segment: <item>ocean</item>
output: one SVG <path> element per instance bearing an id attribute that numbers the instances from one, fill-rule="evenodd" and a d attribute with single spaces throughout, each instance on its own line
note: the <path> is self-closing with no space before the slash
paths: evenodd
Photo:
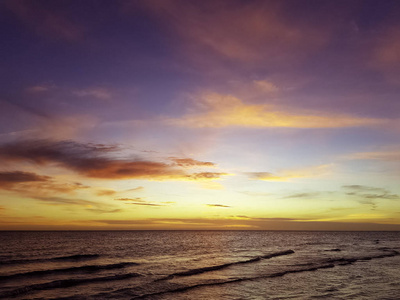
<path id="1" fill-rule="evenodd" d="M 400 232 L 292 232 L 270 231 L 79 231 L 43 232 L 0 232 L 0 299 L 7 299 L 400 299 Z"/>

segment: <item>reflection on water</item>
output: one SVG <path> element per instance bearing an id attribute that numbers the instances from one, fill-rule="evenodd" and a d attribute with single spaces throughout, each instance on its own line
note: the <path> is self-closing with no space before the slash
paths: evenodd
<path id="1" fill-rule="evenodd" d="M 0 261 L 0 298 L 10 298 L 23 299 L 73 297 L 69 299 L 275 299 L 333 298 L 338 299 L 396 299 L 400 291 L 399 285 L 400 271 L 400 232 L 279 232 L 257 231 L 122 231 L 118 232 L 1 232 Z"/>

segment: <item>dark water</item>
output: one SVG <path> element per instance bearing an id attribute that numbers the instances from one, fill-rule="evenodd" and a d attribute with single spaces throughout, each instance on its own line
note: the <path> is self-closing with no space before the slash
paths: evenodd
<path id="1" fill-rule="evenodd" d="M 124 231 L 120 232 L 0 232 L 0 298 L 7 299 L 227 299 L 400 299 L 400 232 L 279 232 L 257 231 Z"/>

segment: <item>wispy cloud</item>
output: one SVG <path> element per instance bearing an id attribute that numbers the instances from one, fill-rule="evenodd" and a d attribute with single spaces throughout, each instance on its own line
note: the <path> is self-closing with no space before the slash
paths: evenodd
<path id="1" fill-rule="evenodd" d="M 36 2 L 34 3 L 30 1 L 20 0 L 15 1 L 11 0 L 9 1 L 5 1 L 5 3 L 10 10 L 15 13 L 16 16 L 31 29 L 35 31 L 37 34 L 53 38 L 69 41 L 78 41 L 83 35 L 83 29 L 78 25 L 74 23 L 65 16 L 64 17 L 62 9 L 57 11 L 53 9 L 52 10 L 45 6 L 43 2 Z"/>
<path id="2" fill-rule="evenodd" d="M 118 228 L 170 229 L 242 229 L 275 230 L 316 230 L 314 229 L 324 230 L 400 230 L 400 225 L 384 224 L 380 224 L 374 220 L 381 220 L 381 215 L 375 214 L 369 214 L 368 216 L 364 215 L 354 215 L 350 216 L 346 219 L 340 220 L 328 220 L 322 221 L 315 219 L 279 218 L 255 218 L 243 216 L 217 219 L 207 218 L 155 218 L 130 220 L 122 219 L 98 219 L 90 222 L 96 224 L 100 224 L 109 225 Z"/>
<path id="3" fill-rule="evenodd" d="M 253 83 L 255 87 L 259 89 L 263 92 L 268 93 L 274 93 L 279 91 L 279 89 L 276 84 L 272 83 L 271 81 L 265 80 L 254 80 Z"/>
<path id="4" fill-rule="evenodd" d="M 127 201 L 142 202 L 146 202 L 143 198 L 139 197 L 134 197 L 136 198 L 116 198 L 113 200 L 122 201 Z"/>
<path id="5" fill-rule="evenodd" d="M 55 88 L 56 86 L 53 84 L 39 84 L 41 85 L 36 85 L 28 87 L 26 91 L 29 93 L 41 93 L 49 91 Z"/>
<path id="6" fill-rule="evenodd" d="M 171 157 L 170 160 L 172 160 L 177 165 L 181 167 L 185 167 L 189 168 L 196 167 L 214 167 L 215 165 L 214 163 L 210 162 L 204 162 L 200 161 L 190 158 L 181 158 Z"/>
<path id="7" fill-rule="evenodd" d="M 140 186 L 138 187 L 137 187 L 126 190 L 128 192 L 133 192 L 140 191 L 144 190 L 144 187 Z"/>
<path id="8" fill-rule="evenodd" d="M 268 172 L 249 172 L 245 173 L 252 179 L 256 180 L 275 181 L 288 181 L 292 179 L 305 178 L 310 178 L 324 176 L 330 173 L 332 169 L 332 165 L 320 165 L 318 166 L 314 166 L 306 168 L 299 169 L 283 170 L 278 173 L 278 175 Z"/>
<path id="9" fill-rule="evenodd" d="M 385 120 L 370 118 L 366 118 L 342 114 L 327 114 L 323 112 L 292 112 L 286 111 L 282 108 L 264 104 L 247 104 L 234 96 L 215 94 L 202 95 L 196 102 L 198 112 L 188 113 L 180 118 L 166 119 L 165 122 L 170 125 L 186 127 L 199 128 L 241 127 L 260 128 L 276 127 L 297 128 L 341 128 L 346 127 L 369 126 L 383 124 Z"/>
<path id="10" fill-rule="evenodd" d="M 125 202 L 125 204 L 133 205 L 146 206 L 152 206 L 157 207 L 169 205 L 174 203 L 176 202 L 168 201 L 163 202 L 159 203 L 156 203 L 150 202 L 141 197 L 136 197 L 134 198 L 116 198 L 113 200 L 121 201 Z"/>
<path id="11" fill-rule="evenodd" d="M 328 31 L 304 22 L 298 22 L 292 17 L 291 22 L 287 22 L 288 18 L 285 14 L 287 8 L 282 2 L 257 1 L 241 3 L 239 2 L 231 3 L 219 1 L 202 1 L 198 2 L 182 1 L 145 1 L 146 6 L 157 15 L 158 19 L 165 22 L 165 26 L 181 39 L 183 49 L 191 58 L 199 60 L 212 59 L 214 55 L 220 58 L 249 63 L 263 61 L 269 63 L 281 62 L 281 64 L 300 59 L 306 55 L 313 52 L 327 42 L 329 35 Z M 207 11 L 213 13 L 203 13 Z"/>
<path id="12" fill-rule="evenodd" d="M 364 199 L 370 199 L 374 200 L 378 199 L 395 200 L 400 199 L 400 196 L 392 193 L 388 190 L 387 189 L 368 186 L 360 185 L 346 185 L 342 187 L 346 190 L 347 190 L 346 195 L 360 197 Z"/>
<path id="13" fill-rule="evenodd" d="M 109 179 L 125 179 L 132 178 L 152 180 L 168 180 L 195 181 L 214 180 L 229 174 L 221 172 L 203 172 L 187 173 L 181 165 L 195 164 L 198 165 L 209 165 L 212 163 L 197 161 L 193 159 L 183 159 L 184 164 L 178 159 L 175 158 L 175 163 L 171 164 L 163 162 L 136 159 L 136 160 L 119 159 L 112 156 L 119 148 L 114 145 L 94 144 L 84 144 L 71 141 L 32 140 L 28 141 L 21 141 L 0 146 L 0 158 L 6 161 L 17 162 L 22 162 L 27 161 L 42 165 L 56 164 L 79 173 L 87 177 Z M 177 164 L 176 161 L 181 162 Z"/>
<path id="14" fill-rule="evenodd" d="M 49 181 L 51 177 L 37 174 L 36 173 L 19 171 L 12 171 L 10 172 L 0 172 L 0 188 L 4 188 L 11 187 L 17 184 L 24 182 L 28 182 Z"/>
<path id="15" fill-rule="evenodd" d="M 145 206 L 149 206 L 158 207 L 163 206 L 165 205 L 155 203 L 143 202 L 129 202 L 131 203 L 126 203 L 132 205 Z"/>
<path id="16" fill-rule="evenodd" d="M 219 204 L 207 204 L 205 205 L 211 207 L 215 207 L 219 208 L 217 207 L 222 208 L 230 208 L 231 206 Z"/>
<path id="17" fill-rule="evenodd" d="M 117 194 L 117 191 L 116 191 L 112 189 L 103 189 L 98 191 L 97 190 L 96 195 L 101 196 L 111 196 Z"/>
<path id="18" fill-rule="evenodd" d="M 111 213 L 117 213 L 123 210 L 116 207 L 105 203 L 85 199 L 75 198 L 71 198 L 52 196 L 48 196 L 30 195 L 30 198 L 39 201 L 43 204 L 53 206 L 59 206 L 64 207 L 70 209 L 75 209 L 88 211 L 96 214 Z"/>
<path id="19" fill-rule="evenodd" d="M 96 214 L 113 213 L 118 213 L 122 211 L 121 209 L 108 209 L 92 208 L 88 208 L 85 210 L 92 212 L 96 213 Z"/>
<path id="20" fill-rule="evenodd" d="M 381 71 L 386 77 L 389 82 L 399 85 L 400 83 L 400 73 L 399 69 L 400 63 L 400 31 L 398 21 L 397 24 L 393 24 L 387 28 L 387 29 L 380 33 L 379 37 L 374 41 L 374 45 L 372 47 L 372 55 L 370 65 L 377 70 Z"/>
<path id="21" fill-rule="evenodd" d="M 87 88 L 89 89 L 85 89 L 77 90 L 73 91 L 73 94 L 78 96 L 81 97 L 92 97 L 103 100 L 107 100 L 112 98 L 112 93 L 108 90 L 104 88 Z"/>
<path id="22" fill-rule="evenodd" d="M 82 199 L 77 199 L 60 197 L 56 197 L 52 196 L 48 197 L 42 196 L 34 196 L 33 199 L 39 200 L 47 204 L 52 205 L 66 205 L 70 206 L 71 205 L 87 207 L 87 208 L 99 206 L 99 203 L 93 201 Z"/>
<path id="23" fill-rule="evenodd" d="M 56 192 L 61 193 L 67 194 L 75 192 L 77 190 L 85 189 L 89 188 L 89 187 L 77 182 L 58 182 L 51 177 L 30 172 L 16 171 L 10 172 L 0 172 L 0 189 L 12 191 L 22 194 L 27 195 L 36 195 L 51 194 Z"/>
<path id="24" fill-rule="evenodd" d="M 346 159 L 362 160 L 393 161 L 400 161 L 400 150 L 380 150 L 382 151 L 366 152 L 361 152 L 355 153 L 345 156 Z"/>
<path id="25" fill-rule="evenodd" d="M 318 196 L 320 194 L 316 192 L 308 192 L 306 193 L 301 193 L 291 194 L 287 196 L 283 197 L 286 198 L 314 198 Z"/>

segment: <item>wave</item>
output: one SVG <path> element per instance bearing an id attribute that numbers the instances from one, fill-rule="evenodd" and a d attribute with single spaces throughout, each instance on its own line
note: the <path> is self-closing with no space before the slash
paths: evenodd
<path id="1" fill-rule="evenodd" d="M 304 269 L 300 269 L 290 270 L 269 274 L 269 275 L 253 277 L 243 278 L 239 278 L 225 281 L 221 281 L 202 283 L 189 286 L 183 286 L 175 289 L 164 291 L 148 294 L 141 295 L 133 298 L 134 299 L 143 299 L 148 297 L 160 295 L 164 294 L 173 293 L 185 292 L 185 291 L 201 287 L 215 286 L 247 281 L 251 281 L 259 279 L 270 278 L 281 277 L 287 274 L 294 273 L 316 271 L 320 269 L 332 268 L 336 266 L 333 264 L 329 264 L 316 267 L 312 267 Z"/>
<path id="2" fill-rule="evenodd" d="M 25 277 L 32 277 L 50 275 L 70 273 L 85 272 L 97 272 L 102 270 L 119 269 L 135 265 L 138 265 L 138 263 L 130 262 L 122 262 L 122 263 L 102 265 L 91 265 L 76 267 L 65 268 L 46 270 L 41 270 L 28 272 L 20 273 L 9 275 L 0 276 L 0 281 L 10 280 Z"/>
<path id="3" fill-rule="evenodd" d="M 91 260 L 96 259 L 100 257 L 100 255 L 98 254 L 76 254 L 78 255 L 63 256 L 59 257 L 55 257 L 43 259 L 44 258 L 32 259 L 21 259 L 4 261 L 0 261 L 0 265 L 20 264 L 37 263 L 41 262 L 62 261 L 72 261 Z"/>
<path id="4" fill-rule="evenodd" d="M 76 255 L 65 256 L 57 257 L 52 258 L 52 260 L 57 260 L 55 261 L 62 260 L 86 260 L 95 259 L 99 257 L 101 255 L 97 254 L 78 254 Z"/>
<path id="5" fill-rule="evenodd" d="M 172 279 L 177 276 L 190 276 L 199 274 L 212 271 L 219 270 L 235 265 L 241 264 L 245 264 L 259 261 L 263 259 L 269 259 L 274 257 L 292 254 L 295 252 L 292 250 L 285 250 L 287 251 L 283 251 L 270 254 L 262 256 L 259 256 L 248 260 L 240 261 L 233 262 L 220 265 L 199 268 L 193 269 L 186 271 L 174 273 L 162 278 L 161 278 L 156 281 Z"/>
<path id="6" fill-rule="evenodd" d="M 72 279 L 58 280 L 39 284 L 35 284 L 26 286 L 6 292 L 0 293 L 0 298 L 6 298 L 19 296 L 25 294 L 36 291 L 53 289 L 62 288 L 66 288 L 80 285 L 90 283 L 103 282 L 117 280 L 122 280 L 131 278 L 141 276 L 141 274 L 135 273 L 128 273 L 124 274 L 116 275 L 90 278 Z"/>
<path id="7" fill-rule="evenodd" d="M 331 263 L 338 263 L 338 265 L 346 265 L 351 264 L 358 261 L 363 261 L 383 258 L 396 256 L 400 254 L 398 251 L 389 249 L 385 249 L 382 251 L 388 252 L 390 253 L 378 254 L 380 255 L 366 256 L 347 258 L 328 259 L 324 262 Z"/>
<path id="8" fill-rule="evenodd" d="M 148 297 L 166 294 L 171 293 L 178 293 L 197 288 L 204 287 L 222 285 L 233 283 L 248 281 L 252 281 L 260 279 L 275 278 L 284 276 L 288 274 L 297 273 L 319 271 L 317 270 L 324 269 L 333 268 L 337 266 L 342 265 L 351 264 L 357 261 L 361 261 L 368 260 L 377 259 L 396 256 L 400 254 L 398 251 L 394 250 L 383 250 L 391 253 L 389 253 L 371 256 L 366 256 L 354 258 L 345 258 L 331 259 L 327 260 L 320 265 L 307 267 L 308 268 L 293 269 L 255 277 L 250 277 L 233 279 L 231 280 L 202 283 L 188 286 L 182 286 L 177 288 L 159 292 L 140 295 L 133 298 L 134 299 L 143 299 Z"/>

